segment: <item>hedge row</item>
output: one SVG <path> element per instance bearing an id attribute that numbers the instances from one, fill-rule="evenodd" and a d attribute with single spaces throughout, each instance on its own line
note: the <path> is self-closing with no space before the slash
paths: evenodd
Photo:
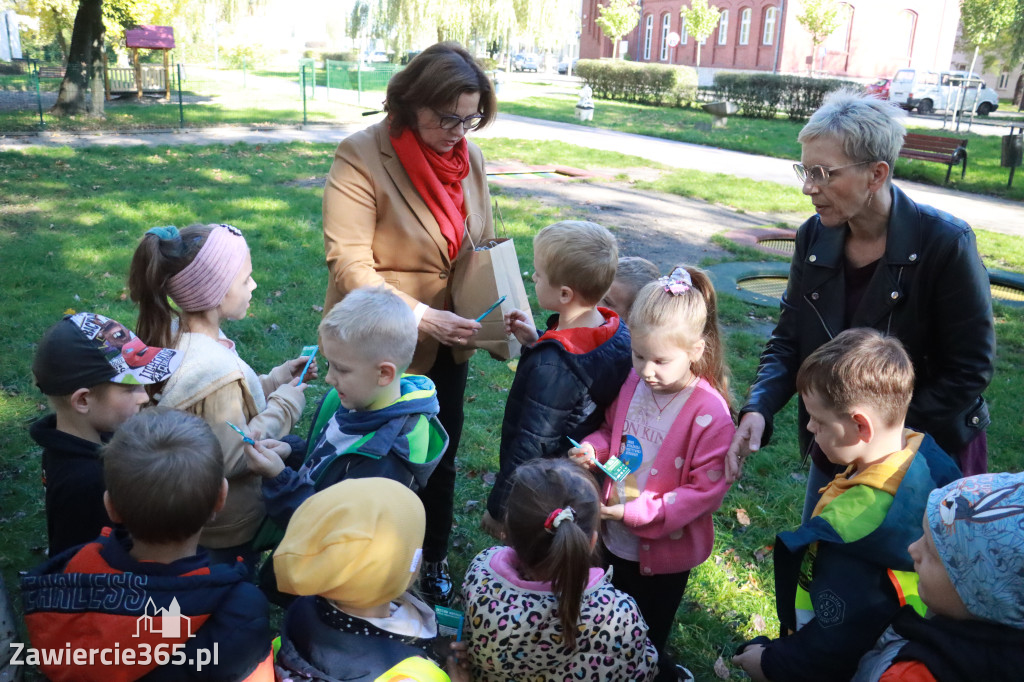
<path id="1" fill-rule="evenodd" d="M 791 120 L 806 120 L 820 106 L 827 93 L 842 88 L 862 90 L 862 86 L 854 82 L 838 79 L 827 79 L 764 73 L 739 73 L 721 71 L 715 74 L 714 87 L 721 97 L 739 103 L 740 115 L 757 118 L 772 119 L 779 113 L 786 113 Z"/>
<path id="2" fill-rule="evenodd" d="M 576 74 L 593 89 L 595 96 L 599 98 L 646 104 L 679 106 L 682 102 L 692 100 L 695 96 L 697 84 L 697 74 L 695 69 L 685 66 L 629 62 L 622 60 L 601 59 L 597 60 L 580 60 L 575 67 Z"/>

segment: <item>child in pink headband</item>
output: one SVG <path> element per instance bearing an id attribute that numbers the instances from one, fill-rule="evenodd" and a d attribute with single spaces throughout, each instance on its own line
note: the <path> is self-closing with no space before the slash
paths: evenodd
<path id="1" fill-rule="evenodd" d="M 132 300 L 139 305 L 137 332 L 142 340 L 182 351 L 183 359 L 178 371 L 153 396 L 160 405 L 184 410 L 202 417 L 215 432 L 223 450 L 229 492 L 225 508 L 204 528 L 200 543 L 210 551 L 212 560 L 234 561 L 236 557 L 256 560 L 251 543 L 264 518 L 260 476 L 248 472 L 241 437 L 229 426 L 229 422 L 248 432 L 279 439 L 289 433 L 305 407 L 304 385 L 297 380 L 308 358 L 295 358 L 260 376 L 237 354 L 235 344 L 221 330 L 222 321 L 244 319 L 256 284 L 252 277 L 252 264 L 248 246 L 239 229 L 229 225 L 193 225 L 179 231 L 173 227 L 157 227 L 148 231 L 137 248 L 130 268 L 129 289 Z M 311 378 L 318 376 L 314 360 L 306 374 Z"/>

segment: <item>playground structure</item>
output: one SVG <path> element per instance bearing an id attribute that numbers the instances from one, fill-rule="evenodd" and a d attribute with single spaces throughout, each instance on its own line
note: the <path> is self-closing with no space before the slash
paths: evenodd
<path id="1" fill-rule="evenodd" d="M 104 52 L 105 91 L 106 99 L 110 101 L 111 95 L 136 94 L 140 100 L 146 94 L 162 94 L 166 99 L 170 100 L 171 82 L 169 52 L 175 46 L 174 41 L 173 28 L 169 26 L 139 26 L 125 32 L 126 46 L 130 49 L 132 66 L 128 67 L 108 67 Z M 139 49 L 159 50 L 163 51 L 163 65 L 140 64 Z"/>

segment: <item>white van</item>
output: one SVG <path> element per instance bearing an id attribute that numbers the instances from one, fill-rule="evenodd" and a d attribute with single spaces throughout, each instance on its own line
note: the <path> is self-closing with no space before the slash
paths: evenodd
<path id="1" fill-rule="evenodd" d="M 928 114 L 954 107 L 961 83 L 967 81 L 967 89 L 960 107 L 961 111 L 971 111 L 977 98 L 978 103 L 976 111 L 980 115 L 985 116 L 998 108 L 998 96 L 996 92 L 987 87 L 981 77 L 974 73 L 969 75 L 964 71 L 937 71 L 907 68 L 899 70 L 894 77 L 890 89 L 890 100 L 897 102 L 901 107 L 907 110 L 915 109 L 922 114 Z"/>

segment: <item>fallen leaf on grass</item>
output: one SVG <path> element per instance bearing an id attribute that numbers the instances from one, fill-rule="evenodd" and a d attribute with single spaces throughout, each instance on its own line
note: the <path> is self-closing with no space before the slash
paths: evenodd
<path id="1" fill-rule="evenodd" d="M 764 617 L 759 614 L 755 614 L 752 618 L 752 625 L 755 632 L 760 633 L 766 631 L 767 627 Z"/>
<path id="2" fill-rule="evenodd" d="M 739 523 L 744 526 L 749 526 L 751 522 L 749 516 L 744 508 L 737 508 L 735 512 L 736 513 L 736 517 Z"/>
<path id="3" fill-rule="evenodd" d="M 493 486 L 496 480 L 496 474 L 492 472 L 488 472 L 482 476 L 482 480 L 487 484 Z"/>
<path id="4" fill-rule="evenodd" d="M 714 671 L 716 676 L 720 679 L 730 679 L 730 671 L 722 656 L 719 656 L 714 665 Z"/>
<path id="5" fill-rule="evenodd" d="M 318 305 L 314 305 L 312 306 L 311 306 L 313 311 L 318 313 L 322 313 L 324 308 L 323 307 L 323 306 Z"/>
<path id="6" fill-rule="evenodd" d="M 759 562 L 763 561 L 773 550 L 773 546 L 769 545 L 761 548 L 755 551 L 754 554 L 755 559 Z"/>

